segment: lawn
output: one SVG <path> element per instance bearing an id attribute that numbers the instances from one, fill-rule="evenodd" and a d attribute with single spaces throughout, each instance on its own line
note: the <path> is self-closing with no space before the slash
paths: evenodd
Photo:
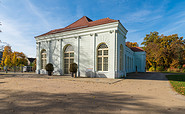
<path id="1" fill-rule="evenodd" d="M 185 95 L 185 75 L 166 75 L 166 76 L 175 90 L 179 93 L 183 95 Z"/>

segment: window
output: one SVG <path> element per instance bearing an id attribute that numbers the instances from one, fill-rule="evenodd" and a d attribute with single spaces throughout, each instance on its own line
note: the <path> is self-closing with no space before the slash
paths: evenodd
<path id="1" fill-rule="evenodd" d="M 70 64 L 74 62 L 74 51 L 73 46 L 69 45 L 65 48 L 64 53 L 64 74 L 69 74 L 70 73 L 69 68 L 70 68 Z"/>
<path id="2" fill-rule="evenodd" d="M 46 54 L 46 50 L 44 48 L 41 52 L 41 69 L 45 69 L 45 68 L 47 61 L 46 62 L 47 59 Z"/>
<path id="3" fill-rule="evenodd" d="M 121 43 L 120 48 L 120 71 L 124 70 L 123 69 L 123 47 Z"/>
<path id="4" fill-rule="evenodd" d="M 97 51 L 97 70 L 100 71 L 108 71 L 108 46 L 107 45 L 103 43 L 104 44 L 100 44 Z"/>

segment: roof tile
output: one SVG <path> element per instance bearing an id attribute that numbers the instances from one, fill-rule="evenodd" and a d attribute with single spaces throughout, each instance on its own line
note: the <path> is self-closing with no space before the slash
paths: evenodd
<path id="1" fill-rule="evenodd" d="M 37 36 L 36 37 L 48 35 L 61 32 L 69 31 L 78 29 L 90 27 L 98 25 L 110 23 L 115 22 L 119 21 L 118 20 L 114 20 L 109 18 L 100 19 L 95 21 L 93 21 L 89 18 L 85 16 L 84 16 L 75 22 L 71 24 L 64 28 L 52 30 L 44 34 Z"/>
<path id="2" fill-rule="evenodd" d="M 142 48 L 138 47 L 131 47 L 130 49 L 135 52 L 140 52 L 144 51 Z"/>

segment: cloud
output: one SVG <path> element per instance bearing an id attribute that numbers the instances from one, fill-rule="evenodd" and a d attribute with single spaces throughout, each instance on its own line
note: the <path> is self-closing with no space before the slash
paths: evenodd
<path id="1" fill-rule="evenodd" d="M 161 33 L 167 35 L 172 34 L 176 34 L 180 33 L 183 34 L 184 32 L 184 30 L 182 33 L 182 29 L 183 30 L 185 29 L 185 12 L 184 11 L 178 12 L 174 14 L 167 17 L 166 18 L 170 19 L 168 20 L 168 24 L 167 24 L 158 30 L 161 32 Z"/>
<path id="2" fill-rule="evenodd" d="M 41 22 L 43 22 L 45 26 L 46 25 L 49 29 L 50 25 L 46 19 L 46 17 L 44 17 L 43 13 L 40 12 L 36 6 L 32 4 L 29 0 L 25 0 L 26 3 L 34 14 L 40 18 Z"/>
<path id="3" fill-rule="evenodd" d="M 28 56 L 35 57 L 35 46 L 34 48 L 35 43 L 30 43 L 29 36 L 27 40 L 27 34 L 25 34 L 20 24 L 13 20 L 3 17 L 4 18 L 0 17 L 4 20 L 3 21 L 2 33 L 0 33 L 1 37 L 1 41 L 6 42 L 12 46 L 12 49 L 15 51 L 20 51 L 26 53 Z M 35 41 L 30 41 L 33 42 Z M 30 51 L 31 50 L 33 51 Z"/>

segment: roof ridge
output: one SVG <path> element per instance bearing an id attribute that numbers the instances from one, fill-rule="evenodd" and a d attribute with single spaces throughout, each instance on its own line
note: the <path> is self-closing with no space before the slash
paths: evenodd
<path id="1" fill-rule="evenodd" d="M 71 24 L 63 28 L 71 28 L 69 27 L 75 24 L 78 23 L 78 22 L 83 20 L 84 21 L 88 24 L 89 21 L 93 21 L 91 19 L 86 16 L 83 16 L 83 17 L 79 19 Z"/>
<path id="2" fill-rule="evenodd" d="M 145 51 L 145 50 L 138 46 L 134 47 L 130 47 L 131 50 L 135 52 L 141 51 Z M 136 49 L 138 50 L 135 50 Z"/>
<path id="3" fill-rule="evenodd" d="M 109 17 L 105 17 L 107 18 L 99 19 L 91 22 L 94 22 L 106 19 L 115 21 L 119 21 L 118 20 L 110 19 Z"/>
<path id="4" fill-rule="evenodd" d="M 90 27 L 99 25 L 109 23 L 115 22 L 120 20 L 118 20 L 110 19 L 109 17 L 97 20 L 94 21 L 87 17 L 88 16 L 84 16 L 82 17 L 76 21 L 69 25 L 63 28 L 55 29 L 48 32 L 44 34 L 37 36 L 36 37 L 47 35 L 66 31 L 74 30 L 82 28 Z"/>

